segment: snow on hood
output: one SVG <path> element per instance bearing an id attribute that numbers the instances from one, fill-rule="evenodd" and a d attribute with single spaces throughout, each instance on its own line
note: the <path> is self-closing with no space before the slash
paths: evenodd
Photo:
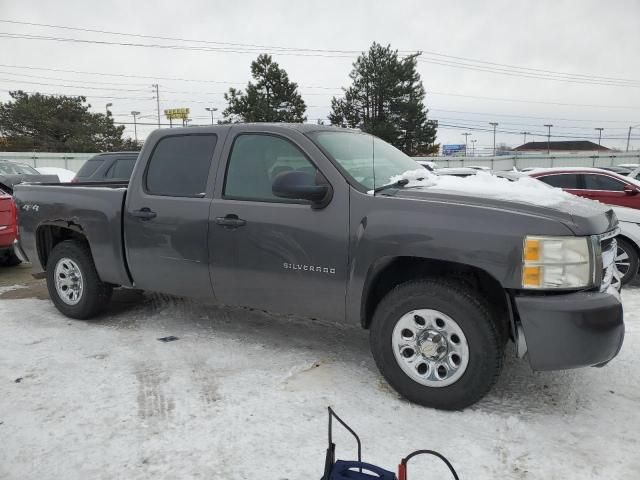
<path id="1" fill-rule="evenodd" d="M 390 179 L 391 183 L 404 179 L 410 180 L 406 187 L 422 187 L 431 191 L 444 191 L 466 195 L 471 195 L 509 201 L 523 202 L 546 207 L 557 207 L 562 205 L 574 211 L 578 210 L 597 209 L 604 206 L 594 201 L 575 196 L 558 188 L 551 187 L 536 179 L 526 176 L 513 180 L 499 177 L 487 172 L 479 171 L 474 175 L 462 177 L 444 175 L 440 176 L 429 172 L 425 169 L 418 169 L 405 172 Z"/>

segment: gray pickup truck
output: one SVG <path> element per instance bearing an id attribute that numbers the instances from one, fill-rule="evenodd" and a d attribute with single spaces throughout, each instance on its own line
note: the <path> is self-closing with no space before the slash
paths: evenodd
<path id="1" fill-rule="evenodd" d="M 479 400 L 490 390 L 501 370 L 507 341 L 514 340 L 518 357 L 526 355 L 534 371 L 605 365 L 619 352 L 624 336 L 623 312 L 616 284 L 614 256 L 618 226 L 615 213 L 599 204 L 550 189 L 568 198 L 555 204 L 537 205 L 525 197 L 502 196 L 500 192 L 442 188 L 410 183 L 403 175 L 423 167 L 382 140 L 358 131 L 304 124 L 237 124 L 197 128 L 156 130 L 148 137 L 128 183 L 20 185 L 15 190 L 20 226 L 19 256 L 32 262 L 37 275 L 46 276 L 50 297 L 60 312 L 74 319 L 92 319 L 107 307 L 114 287 L 128 287 L 337 322 L 357 324 L 370 331 L 371 351 L 382 374 L 401 395 L 416 403 L 442 409 L 461 409 Z"/>

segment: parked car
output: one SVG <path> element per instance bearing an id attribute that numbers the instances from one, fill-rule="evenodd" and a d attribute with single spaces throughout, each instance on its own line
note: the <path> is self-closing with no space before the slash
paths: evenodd
<path id="1" fill-rule="evenodd" d="M 630 282 L 637 278 L 640 264 L 640 211 L 624 207 L 614 206 L 613 209 L 618 219 L 621 230 L 620 234 L 616 237 L 617 244 L 616 265 L 621 275 L 621 281 L 625 284 Z"/>
<path id="2" fill-rule="evenodd" d="M 465 177 L 469 176 L 476 175 L 479 170 L 469 167 L 446 167 L 444 168 L 440 168 L 434 171 L 437 175 L 447 175 L 461 177 Z"/>
<path id="3" fill-rule="evenodd" d="M 71 182 L 76 175 L 76 173 L 70 170 L 64 168 L 54 167 L 36 167 L 36 169 L 40 174 L 47 175 L 56 175 L 61 183 L 66 183 Z"/>
<path id="4" fill-rule="evenodd" d="M 14 244 L 17 238 L 18 231 L 17 222 L 17 211 L 13 197 L 8 193 L 0 189 L 0 266 L 13 266 L 19 264 L 20 260 L 14 253 Z"/>
<path id="5" fill-rule="evenodd" d="M 638 181 L 640 181 L 640 167 L 639 167 L 632 169 L 631 172 L 626 175 L 629 178 Z"/>
<path id="6" fill-rule="evenodd" d="M 83 183 L 94 182 L 129 181 L 139 152 L 110 152 L 96 155 L 87 160 L 79 170 L 72 182 L 79 182 Z"/>
<path id="7" fill-rule="evenodd" d="M 213 300 L 221 303 L 354 324 L 370 329 L 370 344 L 377 366 L 390 384 L 411 402 L 442 409 L 461 409 L 479 400 L 489 391 L 499 375 L 508 339 L 512 339 L 521 358 L 524 354 L 535 371 L 606 365 L 618 353 L 624 337 L 623 313 L 616 281 L 614 238 L 619 224 L 611 208 L 562 194 L 524 178 L 510 184 L 485 173 L 467 178 L 433 175 L 391 145 L 360 131 L 308 124 L 230 124 L 202 127 L 155 130 L 147 139 L 128 184 L 19 185 L 15 190 L 20 222 L 19 255 L 32 261 L 35 276 L 46 276 L 50 296 L 57 309 L 69 318 L 91 319 L 108 307 L 114 285 Z"/>
<path id="8" fill-rule="evenodd" d="M 603 166 L 605 167 L 600 167 L 601 169 L 613 172 L 621 175 L 626 176 L 630 173 L 631 173 L 632 169 L 630 168 L 619 166 Z"/>
<path id="9" fill-rule="evenodd" d="M 491 171 L 491 168 L 487 166 L 471 165 L 465 167 L 469 168 L 483 171 Z"/>
<path id="10" fill-rule="evenodd" d="M 417 163 L 425 168 L 430 171 L 434 171 L 437 169 L 437 165 L 434 162 L 430 161 L 420 160 L 416 160 Z"/>
<path id="11" fill-rule="evenodd" d="M 29 165 L 5 160 L 0 160 L 0 186 L 6 193 L 12 193 L 14 185 L 24 182 L 59 182 L 57 175 L 44 175 Z"/>
<path id="12" fill-rule="evenodd" d="M 567 168 L 557 167 L 559 168 L 535 169 L 526 173 L 550 185 L 580 196 L 599 201 L 606 204 L 623 206 L 631 208 L 640 209 L 640 182 L 613 172 L 594 168 L 579 167 Z"/>

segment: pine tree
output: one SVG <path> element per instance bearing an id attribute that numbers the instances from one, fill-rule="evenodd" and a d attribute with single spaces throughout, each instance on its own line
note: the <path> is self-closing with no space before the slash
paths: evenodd
<path id="1" fill-rule="evenodd" d="M 397 51 L 374 42 L 367 53 L 363 53 L 356 61 L 350 74 L 352 84 L 348 89 L 344 89 L 344 98 L 332 98 L 332 111 L 328 117 L 332 124 L 346 127 L 357 128 L 377 136 L 390 143 L 410 155 L 424 155 L 438 151 L 439 145 L 435 145 L 437 122 L 428 120 L 428 111 L 424 105 L 425 91 L 419 74 L 416 69 L 418 54 L 408 56 L 400 60 Z"/>
<path id="2" fill-rule="evenodd" d="M 251 72 L 255 83 L 249 82 L 245 92 L 232 88 L 224 96 L 229 105 L 223 112 L 226 122 L 302 122 L 306 120 L 305 114 L 306 106 L 297 90 L 297 84 L 290 81 L 287 72 L 279 67 L 270 55 L 262 54 L 251 65 Z"/>
<path id="3" fill-rule="evenodd" d="M 95 152 L 121 150 L 125 147 L 131 147 L 130 140 L 123 139 L 124 126 L 116 126 L 111 115 L 89 112 L 91 105 L 86 104 L 86 97 L 55 96 L 36 93 L 30 94 L 20 91 L 10 92 L 11 101 L 0 103 L 0 150 L 15 151 L 82 152 Z"/>

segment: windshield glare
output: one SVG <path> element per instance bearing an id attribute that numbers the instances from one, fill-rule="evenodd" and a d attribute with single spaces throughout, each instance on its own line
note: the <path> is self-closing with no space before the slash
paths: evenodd
<path id="1" fill-rule="evenodd" d="M 392 177 L 401 175 L 405 172 L 424 168 L 398 149 L 378 138 L 368 134 L 348 132 L 321 131 L 310 134 L 311 138 L 341 166 L 354 180 L 368 191 L 386 184 L 390 183 Z"/>

